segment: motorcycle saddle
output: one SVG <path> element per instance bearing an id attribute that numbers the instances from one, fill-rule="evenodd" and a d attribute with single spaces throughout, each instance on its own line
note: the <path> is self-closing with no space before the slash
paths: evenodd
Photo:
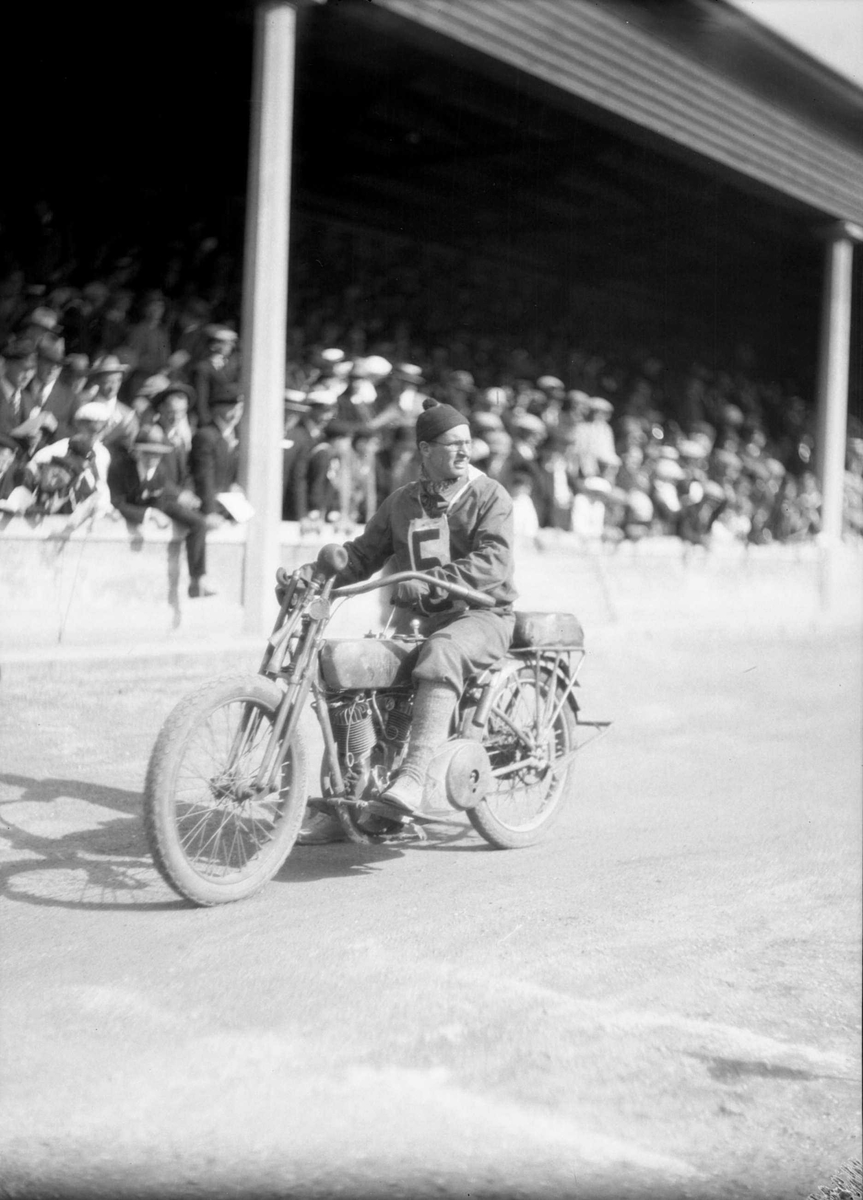
<path id="1" fill-rule="evenodd" d="M 573 614 L 557 612 L 515 612 L 516 621 L 511 644 L 514 649 L 537 649 L 557 647 L 584 650 L 584 638 L 582 626 Z"/>

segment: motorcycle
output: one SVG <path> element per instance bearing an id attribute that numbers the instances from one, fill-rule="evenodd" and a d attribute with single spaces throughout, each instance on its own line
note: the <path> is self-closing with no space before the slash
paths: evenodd
<path id="1" fill-rule="evenodd" d="M 350 842 L 375 844 L 388 838 L 363 830 L 361 817 L 368 804 L 380 794 L 406 754 L 413 703 L 411 672 L 423 640 L 417 619 L 404 634 L 369 634 L 361 638 L 326 638 L 327 625 L 339 600 L 417 578 L 473 606 L 494 606 L 488 594 L 411 570 L 351 585 L 335 586 L 335 578 L 348 562 L 343 547 L 323 546 L 312 572 L 277 573 L 279 611 L 257 674 L 222 676 L 202 686 L 175 706 L 158 734 L 148 765 L 144 797 L 144 822 L 152 857 L 162 877 L 181 897 L 205 907 L 250 897 L 278 873 L 295 843 L 307 809 L 335 814 Z M 574 754 L 609 728 L 610 722 L 583 720 L 575 693 L 585 653 L 582 625 L 569 613 L 518 613 L 511 648 L 503 661 L 468 680 L 455 711 L 450 736 L 435 755 L 428 770 L 421 813 L 412 819 L 411 832 L 421 837 L 428 825 L 464 826 L 464 817 L 495 848 L 531 846 L 547 833 L 561 813 L 571 785 Z M 308 702 L 317 718 L 323 741 L 319 796 L 308 798 L 308 754 L 300 722 Z"/>

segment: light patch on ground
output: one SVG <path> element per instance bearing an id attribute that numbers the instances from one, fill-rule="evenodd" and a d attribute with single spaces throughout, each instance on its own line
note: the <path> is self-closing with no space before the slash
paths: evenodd
<path id="1" fill-rule="evenodd" d="M 685 1017 L 681 1014 L 617 1009 L 612 1004 L 580 1000 L 558 991 L 515 979 L 507 979 L 507 988 L 526 996 L 530 996 L 565 1011 L 569 1029 L 576 1025 L 608 1032 L 637 1032 L 663 1029 L 691 1036 L 698 1049 L 731 1057 L 736 1055 L 755 1056 L 774 1065 L 795 1067 L 802 1063 L 835 1072 L 852 1072 L 857 1070 L 857 1064 L 845 1055 L 802 1044 L 782 1041 L 744 1028 L 720 1022 Z M 464 973 L 475 987 L 481 985 L 487 988 L 491 982 L 487 976 L 474 977 L 472 973 Z"/>
<path id="2" fill-rule="evenodd" d="M 0 837 L 0 861 L 5 863 L 29 860 L 41 860 L 43 855 L 36 851 L 15 847 L 8 838 Z"/>
<path id="3" fill-rule="evenodd" d="M 58 839 L 73 833 L 96 829 L 122 819 L 133 819 L 133 815 L 123 813 L 76 797 L 60 796 L 48 801 L 13 801 L 2 805 L 2 818 L 8 824 L 39 837 Z"/>
<path id="4" fill-rule="evenodd" d="M 404 1178 L 407 1172 L 443 1181 L 456 1176 L 469 1195 L 472 1182 L 496 1177 L 502 1190 L 505 1183 L 556 1184 L 551 1194 L 561 1195 L 561 1181 L 605 1176 L 612 1170 L 667 1183 L 704 1178 L 691 1163 L 626 1138 L 599 1133 L 587 1124 L 549 1108 L 509 1100 L 453 1084 L 447 1067 L 413 1068 L 362 1064 L 334 1070 L 321 1062 L 321 1047 L 297 1028 L 263 1035 L 250 1031 L 206 1036 L 142 1062 L 133 1051 L 123 1076 L 103 1075 L 96 1089 L 99 1106 L 71 1108 L 60 1095 L 45 1101 L 40 1124 L 56 1119 L 54 1152 L 66 1161 L 88 1161 L 97 1145 L 102 1170 L 133 1165 L 145 1175 L 180 1160 L 187 1176 L 226 1184 L 233 1173 L 272 1174 L 282 1180 L 353 1173 L 355 1177 Z M 13 1166 L 25 1161 L 32 1146 L 31 1122 L 12 1109 L 0 1125 L 0 1136 Z M 160 1153 L 147 1160 L 136 1141 L 135 1125 L 144 1120 Z M 125 1003 L 122 996 L 93 992 L 89 998 L 97 1007 Z M 223 1100 L 217 1109 L 202 1101 L 216 1089 Z"/>
<path id="5" fill-rule="evenodd" d="M 556 1156 L 566 1153 L 572 1160 L 591 1165 L 623 1165 L 661 1172 L 668 1177 L 691 1178 L 699 1174 L 691 1165 L 675 1157 L 657 1153 L 630 1141 L 606 1136 L 544 1110 L 495 1099 L 449 1084 L 446 1070 L 439 1067 L 421 1071 L 390 1068 L 380 1070 L 358 1068 L 348 1073 L 347 1084 L 401 1099 L 407 1115 L 414 1109 L 427 1113 L 429 1109 L 439 1111 L 465 1129 L 479 1122 L 498 1138 L 518 1143 L 531 1142 L 534 1147 L 545 1146 Z"/>

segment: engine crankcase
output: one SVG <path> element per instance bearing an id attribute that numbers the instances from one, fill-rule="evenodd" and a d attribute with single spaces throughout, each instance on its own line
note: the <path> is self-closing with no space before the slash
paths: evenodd
<path id="1" fill-rule="evenodd" d="M 448 804 L 460 810 L 470 809 L 484 799 L 491 785 L 492 777 L 490 761 L 486 749 L 480 742 L 470 739 L 454 739 L 446 743 L 431 761 L 427 773 L 422 807 L 429 812 L 444 808 Z"/>

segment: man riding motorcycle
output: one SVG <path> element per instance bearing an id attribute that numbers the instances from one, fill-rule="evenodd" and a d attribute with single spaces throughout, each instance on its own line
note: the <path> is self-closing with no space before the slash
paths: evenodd
<path id="1" fill-rule="evenodd" d="M 413 570 L 466 585 L 491 596 L 496 602 L 492 609 L 473 609 L 417 580 L 398 584 L 393 603 L 400 608 L 396 632 L 406 632 L 417 618 L 423 641 L 412 675 L 416 693 L 407 752 L 398 772 L 360 820 L 367 833 L 395 833 L 421 808 L 426 772 L 433 754 L 448 737 L 453 711 L 468 677 L 497 663 L 509 649 L 514 626 L 513 545 L 512 501 L 503 486 L 470 465 L 471 435 L 464 415 L 452 406 L 427 400 L 415 426 L 421 465 L 421 477 L 389 494 L 358 538 L 344 543 L 349 562 L 336 581 L 341 585 L 364 581 L 389 562 L 395 571 Z M 320 812 L 309 819 L 297 839 L 303 845 L 343 839 L 342 827 L 335 818 Z"/>

